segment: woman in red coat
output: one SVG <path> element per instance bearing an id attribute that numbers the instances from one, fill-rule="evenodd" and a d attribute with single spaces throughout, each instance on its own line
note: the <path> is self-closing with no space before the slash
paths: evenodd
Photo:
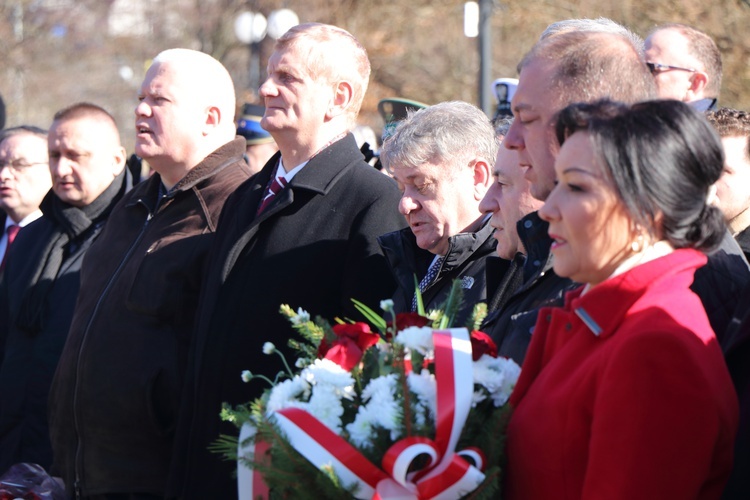
<path id="1" fill-rule="evenodd" d="M 720 212 L 709 204 L 713 185 L 723 169 L 722 145 L 708 124 L 688 106 L 678 101 L 651 101 L 628 106 L 605 100 L 592 104 L 574 104 L 561 111 L 556 129 L 561 148 L 554 167 L 558 182 L 539 214 L 549 225 L 555 272 L 585 285 L 567 294 L 564 307 L 541 309 L 522 373 L 511 400 L 515 409 L 508 428 L 508 460 L 506 490 L 508 499 L 719 499 L 731 467 L 738 412 L 735 394 L 719 347 L 698 297 L 689 290 L 695 270 L 706 263 L 704 254 L 717 246 L 725 230 Z"/>

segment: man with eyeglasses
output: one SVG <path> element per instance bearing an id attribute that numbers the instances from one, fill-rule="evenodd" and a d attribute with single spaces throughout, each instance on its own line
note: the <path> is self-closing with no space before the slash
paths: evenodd
<path id="1" fill-rule="evenodd" d="M 676 23 L 660 25 L 652 31 L 645 40 L 645 59 L 657 86 L 659 97 L 679 100 L 690 104 L 699 111 L 715 109 L 721 88 L 722 66 L 721 55 L 715 42 L 710 36 L 690 26 Z"/>
<path id="2" fill-rule="evenodd" d="M 19 230 L 42 215 L 39 205 L 51 186 L 51 180 L 48 166 L 47 141 L 47 131 L 31 126 L 20 126 L 4 130 L 0 134 L 0 210 L 0 219 L 3 231 L 0 237 L 0 273 L 4 269 L 8 251 Z"/>
<path id="3" fill-rule="evenodd" d="M 125 168 L 126 156 L 115 121 L 107 111 L 93 104 L 78 103 L 55 114 L 47 139 L 34 135 L 35 156 L 29 153 L 2 156 L 3 181 L 11 168 L 16 176 L 36 174 L 46 182 L 39 209 L 44 214 L 19 233 L 8 256 L 7 266 L 0 281 L 0 319 L 0 342 L 5 349 L 0 364 L 0 473 L 19 462 L 32 462 L 48 469 L 52 460 L 52 450 L 48 435 L 47 402 L 50 385 L 69 330 L 80 285 L 80 269 L 85 254 L 100 234 L 113 208 L 132 185 L 130 171 Z M 5 140 L 0 154 L 5 154 Z"/>

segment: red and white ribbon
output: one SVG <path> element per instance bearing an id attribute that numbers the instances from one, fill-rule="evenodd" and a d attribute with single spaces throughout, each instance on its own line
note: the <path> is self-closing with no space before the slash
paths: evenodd
<path id="1" fill-rule="evenodd" d="M 268 499 L 269 495 L 269 490 L 263 479 L 261 474 L 257 471 L 249 468 L 241 463 L 238 463 L 238 499 L 258 499 L 256 498 Z M 248 439 L 254 437 L 256 433 L 256 428 L 248 423 L 246 423 L 241 427 L 238 445 L 238 456 L 254 462 L 264 457 L 269 447 L 268 443 L 257 440 L 245 446 L 243 444 Z"/>
<path id="2" fill-rule="evenodd" d="M 456 452 L 455 449 L 470 411 L 473 392 L 473 369 L 470 338 L 467 329 L 452 329 L 432 332 L 435 349 L 435 372 L 437 384 L 437 417 L 435 438 L 408 437 L 398 441 L 386 452 L 382 462 L 382 470 L 370 462 L 354 447 L 304 410 L 289 408 L 274 413 L 277 424 L 294 448 L 318 468 L 330 466 L 344 485 L 357 484 L 358 488 L 355 497 L 361 499 L 405 500 L 434 498 L 443 500 L 460 498 L 477 488 L 483 480 L 481 451 L 473 449 Z M 256 491 L 246 485 L 247 472 L 243 473 L 241 466 L 240 499 L 256 498 Z M 430 458 L 429 462 L 421 471 L 407 472 L 416 457 L 426 453 Z M 475 465 L 463 458 L 468 457 Z"/>

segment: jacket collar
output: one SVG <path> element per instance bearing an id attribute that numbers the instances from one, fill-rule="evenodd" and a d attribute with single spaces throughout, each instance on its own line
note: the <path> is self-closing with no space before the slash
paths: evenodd
<path id="1" fill-rule="evenodd" d="M 477 232 L 460 233 L 449 238 L 449 248 L 443 260 L 437 279 L 442 273 L 447 273 L 460 266 L 469 259 L 482 247 L 494 248 L 496 242 L 492 237 L 494 230 L 489 224 L 489 218 L 486 218 Z M 424 271 L 434 257 L 432 253 L 417 246 L 416 238 L 409 227 L 377 237 L 382 250 L 388 255 L 390 262 L 402 262 L 398 255 L 413 256 L 405 259 L 405 263 L 415 263 L 417 267 L 410 271 Z"/>
<path id="2" fill-rule="evenodd" d="M 168 193 L 167 197 L 172 198 L 178 193 L 190 190 L 198 184 L 214 175 L 230 165 L 242 160 L 245 149 L 245 139 L 241 137 L 236 138 L 217 149 L 205 158 L 185 175 Z M 140 203 L 146 205 L 151 212 L 156 208 L 159 196 L 159 190 L 162 183 L 160 174 L 154 173 L 141 189 L 142 196 L 133 197 L 126 206 L 132 206 Z"/>
<path id="3" fill-rule="evenodd" d="M 538 215 L 538 212 L 532 212 L 518 221 L 516 225 L 519 237 L 526 251 L 527 258 L 524 267 L 524 284 L 535 281 L 540 276 L 552 269 L 553 261 L 552 255 L 550 252 L 552 241 L 548 234 L 548 230 L 549 224 L 541 219 Z"/>
<path id="4" fill-rule="evenodd" d="M 592 288 L 586 293 L 582 295 L 584 287 L 580 287 L 566 294 L 565 309 L 575 313 L 593 334 L 601 338 L 606 338 L 612 335 L 634 303 L 650 289 L 660 287 L 665 279 L 687 289 L 692 282 L 695 270 L 707 262 L 706 256 L 694 249 L 679 249 L 669 254 L 637 266 L 623 273 L 608 279 Z"/>

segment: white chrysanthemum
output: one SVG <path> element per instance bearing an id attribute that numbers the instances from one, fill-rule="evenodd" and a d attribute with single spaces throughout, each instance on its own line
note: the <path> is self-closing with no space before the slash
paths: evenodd
<path id="1" fill-rule="evenodd" d="M 312 384 L 328 384 L 333 386 L 342 391 L 354 384 L 354 380 L 351 374 L 333 361 L 326 359 L 316 359 L 312 364 L 307 367 L 300 373 L 300 377 Z"/>
<path id="2" fill-rule="evenodd" d="M 299 307 L 296 315 L 291 317 L 290 320 L 293 325 L 298 325 L 310 321 L 310 316 L 308 312 Z"/>
<path id="3" fill-rule="evenodd" d="M 346 429 L 349 434 L 349 441 L 354 445 L 362 449 L 366 449 L 372 447 L 373 430 L 372 426 L 373 422 L 372 414 L 374 411 L 366 406 L 362 406 L 356 415 L 354 421 L 346 426 Z"/>
<path id="4" fill-rule="evenodd" d="M 495 406 L 498 407 L 506 403 L 510 396 L 520 374 L 520 368 L 513 360 L 500 357 L 494 358 L 484 354 L 481 358 L 473 363 L 474 368 L 473 373 L 474 379 L 474 383 L 483 386 L 492 398 Z"/>
<path id="5" fill-rule="evenodd" d="M 341 423 L 341 417 L 344 413 L 344 409 L 336 389 L 330 385 L 315 385 L 312 390 L 312 395 L 308 404 L 308 412 L 335 433 L 340 435 L 342 430 Z"/>
<path id="6" fill-rule="evenodd" d="M 309 395 L 310 388 L 310 384 L 299 376 L 295 376 L 294 378 L 285 380 L 277 384 L 272 390 L 270 394 L 267 406 L 268 413 L 290 407 L 299 407 L 299 403 Z"/>
<path id="7" fill-rule="evenodd" d="M 429 327 L 409 327 L 398 332 L 394 340 L 394 341 L 403 345 L 409 349 L 418 352 L 424 356 L 426 356 L 434 350 L 434 344 L 432 339 L 433 329 Z"/>
<path id="8" fill-rule="evenodd" d="M 391 439 L 394 441 L 400 437 L 400 429 L 403 416 L 403 412 L 402 405 L 396 401 L 395 397 L 398 380 L 396 374 L 389 374 L 371 380 L 362 393 L 362 397 L 363 401 L 367 401 L 367 407 L 372 409 L 371 416 L 372 420 L 372 424 L 383 428 L 391 432 Z"/>
<path id="9" fill-rule="evenodd" d="M 432 423 L 435 421 L 437 384 L 434 375 L 424 368 L 421 373 L 417 374 L 413 372 L 409 373 L 407 377 L 407 383 L 411 392 L 417 396 L 417 401 L 413 402 L 412 406 L 415 412 L 416 422 L 419 425 L 426 425 L 428 415 Z"/>

